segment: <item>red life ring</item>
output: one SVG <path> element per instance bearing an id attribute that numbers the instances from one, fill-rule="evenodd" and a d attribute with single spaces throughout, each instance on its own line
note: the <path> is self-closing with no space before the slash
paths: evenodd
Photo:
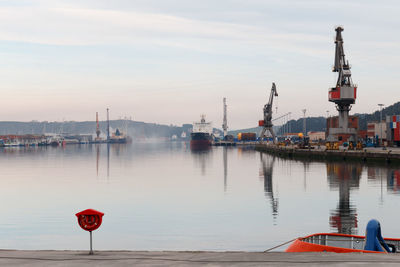
<path id="1" fill-rule="evenodd" d="M 89 231 L 93 231 L 99 228 L 102 222 L 102 218 L 104 214 L 104 213 L 92 209 L 88 209 L 83 211 L 76 214 L 78 221 L 79 226 L 84 230 Z"/>
<path id="2" fill-rule="evenodd" d="M 92 231 L 97 229 L 100 227 L 102 220 L 102 218 L 98 215 L 80 215 L 78 219 L 78 222 L 81 228 L 87 231 Z"/>

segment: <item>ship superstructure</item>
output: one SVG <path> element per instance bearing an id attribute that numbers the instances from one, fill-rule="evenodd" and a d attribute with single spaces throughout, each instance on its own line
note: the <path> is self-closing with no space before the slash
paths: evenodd
<path id="1" fill-rule="evenodd" d="M 202 114 L 200 122 L 194 122 L 192 131 L 190 145 L 191 149 L 204 149 L 208 148 L 211 144 L 212 140 L 212 123 L 210 122 L 206 122 L 205 117 L 206 116 Z"/>

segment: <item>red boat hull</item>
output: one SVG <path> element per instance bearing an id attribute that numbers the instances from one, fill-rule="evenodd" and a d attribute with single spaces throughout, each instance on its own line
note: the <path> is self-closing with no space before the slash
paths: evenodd
<path id="1" fill-rule="evenodd" d="M 347 253 L 357 252 L 370 253 L 388 253 L 386 252 L 372 251 L 359 249 L 355 249 L 340 247 L 330 246 L 317 244 L 304 241 L 306 239 L 311 237 L 315 237 L 325 235 L 335 237 L 335 236 L 339 237 L 343 237 L 364 239 L 364 236 L 348 235 L 344 234 L 326 233 L 319 233 L 296 239 L 284 252 L 324 252 Z M 400 241 L 400 239 L 386 238 L 385 237 L 385 241 Z"/>

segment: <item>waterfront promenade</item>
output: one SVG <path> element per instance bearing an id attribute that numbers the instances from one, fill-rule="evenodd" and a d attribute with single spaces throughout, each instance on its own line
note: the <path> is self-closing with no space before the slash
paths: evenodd
<path id="1" fill-rule="evenodd" d="M 339 150 L 326 150 L 325 146 L 316 146 L 312 149 L 299 149 L 294 146 L 278 146 L 263 144 L 258 144 L 254 147 L 257 151 L 266 152 L 271 154 L 289 158 L 300 159 L 325 160 L 337 160 L 344 161 L 348 160 L 352 161 L 373 162 L 383 162 L 395 164 L 400 164 L 400 148 L 396 147 L 388 147 L 385 149 L 378 147 L 364 148 L 361 150 L 349 150 L 348 148 L 340 147 Z"/>
<path id="2" fill-rule="evenodd" d="M 84 251 L 38 251 L 0 250 L 0 265 L 3 266 L 327 266 L 396 266 L 400 265 L 400 254 L 373 254 L 351 253 L 346 254 L 326 253 L 311 253 L 257 252 L 163 252 L 129 251 L 104 251 L 96 252 L 95 255 L 89 255 Z"/>

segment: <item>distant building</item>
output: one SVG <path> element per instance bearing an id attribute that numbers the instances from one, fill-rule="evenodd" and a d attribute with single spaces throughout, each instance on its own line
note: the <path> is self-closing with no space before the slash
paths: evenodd
<path id="1" fill-rule="evenodd" d="M 380 139 L 386 140 L 387 138 L 386 130 L 387 128 L 386 122 L 369 122 L 367 125 L 367 136 L 370 138 L 374 138 L 378 137 Z M 381 126 L 382 128 L 382 138 L 381 135 Z"/>
<path id="2" fill-rule="evenodd" d="M 308 137 L 309 135 L 310 141 L 316 141 L 325 140 L 326 136 L 325 132 L 321 131 L 311 131 L 307 133 Z"/>

